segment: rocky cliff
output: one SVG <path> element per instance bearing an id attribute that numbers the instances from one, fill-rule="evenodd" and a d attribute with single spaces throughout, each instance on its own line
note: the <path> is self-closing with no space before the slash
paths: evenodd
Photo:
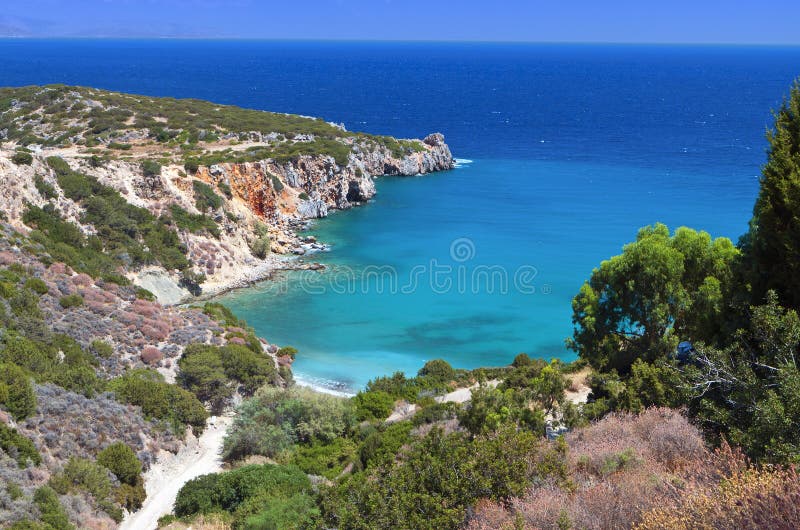
<path id="1" fill-rule="evenodd" d="M 374 179 L 382 175 L 415 175 L 454 168 L 454 161 L 443 135 L 435 132 L 420 140 L 402 140 L 345 131 L 344 127 L 314 119 L 219 106 L 205 102 L 155 99 L 74 87 L 31 87 L 23 89 L 0 89 L 0 205 L 6 220 L 25 234 L 33 227 L 23 219 L 28 207 L 53 208 L 61 218 L 78 226 L 87 237 L 107 231 L 87 214 L 87 199 L 73 189 L 78 174 L 90 189 L 94 181 L 117 192 L 127 203 L 144 209 L 176 231 L 189 266 L 177 271 L 154 259 L 130 267 L 123 262 L 124 272 L 136 283 L 153 291 L 162 303 L 175 303 L 190 296 L 185 280 L 188 271 L 203 284 L 193 292 L 207 295 L 263 278 L 276 269 L 308 266 L 300 260 L 286 260 L 323 247 L 296 234 L 311 219 L 325 217 L 331 209 L 346 209 L 371 199 L 375 194 Z"/>

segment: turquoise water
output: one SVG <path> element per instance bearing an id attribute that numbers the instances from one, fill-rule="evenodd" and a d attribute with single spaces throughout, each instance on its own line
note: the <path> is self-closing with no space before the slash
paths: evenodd
<path id="1" fill-rule="evenodd" d="M 465 368 L 509 363 L 518 352 L 569 360 L 575 356 L 564 347 L 564 339 L 571 334 L 571 299 L 596 263 L 619 251 L 622 243 L 635 237 L 635 228 L 657 220 L 676 226 L 687 224 L 732 237 L 745 230 L 756 179 L 744 180 L 741 186 L 728 186 L 724 177 L 579 163 L 477 159 L 453 171 L 412 178 L 380 178 L 375 202 L 319 221 L 312 234 L 333 245 L 332 252 L 315 256 L 330 267 L 325 273 L 305 272 L 289 274 L 280 281 L 227 295 L 222 300 L 272 341 L 297 346 L 301 352 L 295 364 L 296 377 L 312 384 L 350 390 L 361 387 L 373 376 L 400 370 L 414 374 L 427 359 L 442 357 Z"/>
<path id="2" fill-rule="evenodd" d="M 517 352 L 572 359 L 562 342 L 571 332 L 570 300 L 595 266 L 634 238 L 638 227 L 658 221 L 702 229 L 735 239 L 745 231 L 756 192 L 771 115 L 800 71 L 800 48 L 760 46 L 645 46 L 449 43 L 364 43 L 162 40 L 0 40 L 1 84 L 68 83 L 160 96 L 193 97 L 254 108 L 319 116 L 357 130 L 400 137 L 420 137 L 434 131 L 443 131 L 455 156 L 474 161 L 454 171 L 415 178 L 379 180 L 376 201 L 362 208 L 336 213 L 315 226 L 317 237 L 333 245 L 332 252 L 316 257 L 330 266 L 314 283 L 297 273 L 271 289 L 261 286 L 224 297 L 265 338 L 301 349 L 294 371 L 301 378 L 351 390 L 362 386 L 369 378 L 399 370 L 415 373 L 425 360 L 442 356 L 460 367 L 508 363 Z"/>

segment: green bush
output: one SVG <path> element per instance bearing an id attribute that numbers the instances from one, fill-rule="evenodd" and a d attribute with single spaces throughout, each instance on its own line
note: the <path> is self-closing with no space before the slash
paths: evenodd
<path id="1" fill-rule="evenodd" d="M 345 467 L 353 461 L 357 451 L 357 446 L 355 442 L 343 437 L 339 437 L 328 443 L 316 441 L 309 445 L 299 445 L 291 456 L 290 463 L 298 466 L 302 471 L 311 475 L 323 476 L 331 480 L 337 478 L 343 471 Z"/>
<path id="2" fill-rule="evenodd" d="M 161 175 L 162 166 L 158 162 L 151 160 L 145 160 L 141 162 L 141 168 L 144 176 L 148 178 L 156 177 Z"/>
<path id="3" fill-rule="evenodd" d="M 29 152 L 17 150 L 11 158 L 12 162 L 17 165 L 31 165 L 33 161 L 33 157 Z"/>
<path id="4" fill-rule="evenodd" d="M 352 399 L 355 406 L 356 416 L 358 420 L 372 420 L 376 419 L 381 420 L 387 418 L 391 413 L 394 407 L 394 398 L 386 392 L 380 391 L 369 391 L 365 392 L 360 392 Z"/>
<path id="5" fill-rule="evenodd" d="M 220 238 L 220 231 L 216 222 L 211 218 L 204 214 L 191 214 L 177 204 L 172 204 L 170 210 L 172 219 L 179 228 L 195 233 L 199 233 L 205 230 L 215 238 Z"/>
<path id="6" fill-rule="evenodd" d="M 274 361 L 267 355 L 253 352 L 250 348 L 240 345 L 230 344 L 219 349 L 218 353 L 227 377 L 241 384 L 241 392 L 245 395 L 251 395 L 260 387 L 274 381 L 277 374 Z"/>
<path id="7" fill-rule="evenodd" d="M 44 281 L 39 278 L 30 278 L 25 282 L 24 286 L 40 295 L 48 293 L 49 289 L 47 285 Z"/>
<path id="8" fill-rule="evenodd" d="M 235 389 L 229 383 L 229 379 L 226 375 L 222 361 L 216 347 L 194 344 L 187 347 L 178 363 L 180 370 L 177 377 L 177 381 L 182 387 L 191 392 L 201 401 L 209 404 L 213 412 L 218 413 L 222 411 L 227 404 Z"/>
<path id="9" fill-rule="evenodd" d="M 166 383 L 158 372 L 142 369 L 129 371 L 125 375 L 109 381 L 109 388 L 121 402 L 140 406 L 146 417 L 167 421 L 177 432 L 182 432 L 186 425 L 191 425 L 195 434 L 203 431 L 208 413 L 195 395 L 177 386 Z"/>
<path id="10" fill-rule="evenodd" d="M 313 509 L 309 502 L 293 506 L 300 514 L 292 516 L 283 509 L 278 508 L 286 499 L 311 493 L 311 484 L 307 476 L 297 467 L 267 464 L 262 466 L 255 465 L 247 466 L 223 473 L 201 476 L 186 483 L 179 492 L 174 505 L 174 513 L 180 517 L 224 511 L 235 513 L 234 526 L 238 528 L 248 528 L 244 524 L 246 519 L 270 509 L 278 509 L 281 514 L 281 520 L 291 521 Z M 251 526 L 251 528 L 265 528 L 260 526 Z M 273 520 L 270 524 L 278 523 Z"/>
<path id="11" fill-rule="evenodd" d="M 200 165 L 197 160 L 189 159 L 185 161 L 184 167 L 186 171 L 189 175 L 193 175 L 197 173 Z"/>
<path id="12" fill-rule="evenodd" d="M 134 486 L 141 480 L 142 465 L 135 453 L 129 446 L 122 442 L 117 442 L 108 446 L 99 453 L 97 457 L 97 463 L 111 471 L 117 478 L 122 483 Z"/>
<path id="13" fill-rule="evenodd" d="M 137 299 L 141 299 L 149 301 L 156 301 L 156 296 L 152 292 L 144 288 L 137 287 L 135 293 Z"/>
<path id="14" fill-rule="evenodd" d="M 264 259 L 270 254 L 271 250 L 271 241 L 269 236 L 263 236 L 256 239 L 251 243 L 250 247 L 252 254 L 260 259 Z"/>
<path id="15" fill-rule="evenodd" d="M 35 175 L 34 180 L 35 187 L 42 197 L 49 200 L 57 197 L 57 193 L 54 187 L 45 181 L 41 175 Z"/>
<path id="16" fill-rule="evenodd" d="M 454 380 L 456 376 L 456 372 L 448 362 L 441 359 L 437 359 L 426 362 L 425 365 L 418 372 L 418 377 L 426 377 L 438 382 L 448 382 Z"/>
<path id="17" fill-rule="evenodd" d="M 213 189 L 207 184 L 199 180 L 193 180 L 192 184 L 195 197 L 195 204 L 198 210 L 205 212 L 209 210 L 215 210 L 221 207 L 223 203 L 223 199 L 213 191 Z"/>
<path id="18" fill-rule="evenodd" d="M 219 182 L 217 186 L 220 191 L 222 191 L 226 198 L 231 199 L 233 195 L 232 196 L 232 191 L 229 185 L 223 182 Z"/>
<path id="19" fill-rule="evenodd" d="M 0 449 L 8 455 L 11 455 L 15 460 L 20 468 L 24 468 L 31 464 L 37 467 L 42 461 L 41 456 L 32 441 L 28 438 L 18 433 L 16 429 L 12 429 L 3 423 L 0 423 Z"/>
<path id="20" fill-rule="evenodd" d="M 291 346 L 284 346 L 279 349 L 276 353 L 276 357 L 288 356 L 293 359 L 295 359 L 298 352 L 298 350 Z"/>
<path id="21" fill-rule="evenodd" d="M 77 490 L 83 490 L 90 494 L 98 501 L 102 501 L 111 495 L 113 487 L 111 476 L 106 468 L 88 459 L 71 457 L 61 472 L 52 476 L 48 484 L 59 494 L 65 495 Z"/>
<path id="22" fill-rule="evenodd" d="M 315 392 L 309 389 L 294 386 L 288 389 L 269 387 L 261 387 L 252 398 L 244 401 L 238 410 L 236 418 L 225 439 L 223 453 L 224 459 L 231 461 L 258 454 L 272 458 L 289 449 L 296 443 L 311 443 L 315 440 L 325 443 L 332 441 L 350 430 L 354 424 L 355 420 L 349 400 Z"/>
<path id="23" fill-rule="evenodd" d="M 4 387 L 5 391 L 1 393 L 5 395 L 5 400 L 1 403 L 4 409 L 8 411 L 15 420 L 20 421 L 36 412 L 36 395 L 30 378 L 22 368 L 10 363 L 0 363 L 0 387 Z"/>
<path id="24" fill-rule="evenodd" d="M 82 306 L 84 302 L 83 297 L 77 293 L 63 296 L 58 300 L 61 307 L 66 309 L 69 308 Z"/>
<path id="25" fill-rule="evenodd" d="M 92 341 L 91 346 L 92 349 L 98 357 L 105 358 L 105 359 L 110 358 L 113 353 L 113 346 L 105 341 L 98 339 Z"/>
<path id="26" fill-rule="evenodd" d="M 503 502 L 524 492 L 534 479 L 545 480 L 547 476 L 538 473 L 530 463 L 538 454 L 538 436 L 509 427 L 493 435 L 472 440 L 462 433 L 445 434 L 439 429 L 433 429 L 426 437 L 411 444 L 399 460 L 351 475 L 323 493 L 322 510 L 328 525 L 340 528 L 365 528 L 364 522 L 369 521 L 368 528 L 411 528 L 424 530 L 462 527 L 469 510 L 479 498 L 487 498 Z"/>
<path id="27" fill-rule="evenodd" d="M 74 526 L 69 521 L 69 519 L 63 508 L 55 491 L 47 485 L 38 488 L 34 494 L 34 503 L 39 508 L 40 514 L 40 520 L 53 530 L 73 530 Z"/>
<path id="28" fill-rule="evenodd" d="M 403 421 L 386 426 L 382 426 L 368 434 L 359 448 L 358 456 L 363 469 L 389 464 L 395 460 L 400 448 L 412 441 L 410 433 L 413 427 L 412 423 L 408 421 Z"/>
<path id="29" fill-rule="evenodd" d="M 269 174 L 269 177 L 272 184 L 273 189 L 278 193 L 279 193 L 284 190 L 284 185 L 280 179 L 275 175 L 273 174 Z"/>

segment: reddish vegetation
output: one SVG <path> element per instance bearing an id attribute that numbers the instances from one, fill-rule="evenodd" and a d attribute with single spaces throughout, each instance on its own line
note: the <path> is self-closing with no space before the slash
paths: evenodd
<path id="1" fill-rule="evenodd" d="M 150 346 L 146 346 L 148 347 L 143 348 L 141 356 L 142 361 L 147 364 L 153 366 L 158 364 L 158 362 L 162 360 L 163 356 L 162 352 L 157 348 Z"/>
<path id="2" fill-rule="evenodd" d="M 732 454 L 715 454 L 706 449 L 700 432 L 677 412 L 669 409 L 651 409 L 640 415 L 611 415 L 594 425 L 567 434 L 569 479 L 564 483 L 551 482 L 534 486 L 525 496 L 512 500 L 508 507 L 486 502 L 479 505 L 468 527 L 472 530 L 524 527 L 530 529 L 546 529 L 563 527 L 592 529 L 629 528 L 642 520 L 642 515 L 649 510 L 677 502 L 680 498 L 698 487 L 716 483 L 726 474 Z"/>

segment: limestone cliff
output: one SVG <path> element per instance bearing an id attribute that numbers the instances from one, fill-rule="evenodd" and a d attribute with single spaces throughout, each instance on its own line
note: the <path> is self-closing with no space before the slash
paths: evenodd
<path id="1" fill-rule="evenodd" d="M 22 217 L 31 206 L 53 209 L 63 219 L 78 226 L 87 238 L 99 232 L 88 213 L 86 197 L 74 188 L 76 178 L 90 189 L 93 181 L 116 191 L 127 203 L 143 209 L 176 232 L 190 269 L 167 270 L 156 260 L 145 267 L 120 264 L 120 271 L 156 294 L 162 303 L 176 303 L 190 293 L 180 285 L 188 270 L 203 278 L 202 294 L 211 294 L 266 277 L 275 269 L 308 266 L 301 261 L 286 258 L 322 248 L 296 234 L 310 219 L 324 217 L 333 209 L 348 209 L 375 196 L 374 179 L 382 175 L 415 175 L 454 168 L 454 161 L 442 134 L 434 133 L 421 140 L 402 140 L 345 131 L 344 127 L 314 119 L 220 106 L 205 102 L 166 100 L 72 87 L 30 87 L 23 89 L 0 89 L 9 107 L 0 109 L 0 201 L 4 218 L 24 234 L 31 230 Z"/>

